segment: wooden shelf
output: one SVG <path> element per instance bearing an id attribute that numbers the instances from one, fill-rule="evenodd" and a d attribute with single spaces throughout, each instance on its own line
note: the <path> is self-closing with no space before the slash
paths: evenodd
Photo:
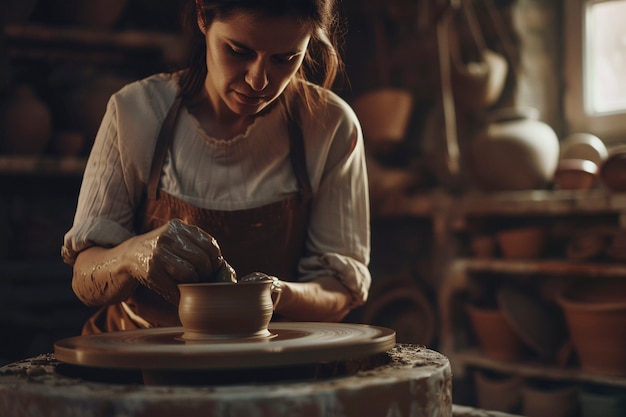
<path id="1" fill-rule="evenodd" d="M 545 260 L 517 260 L 493 259 L 456 259 L 454 267 L 462 269 L 468 272 L 481 272 L 511 274 L 528 274 L 562 276 L 616 277 L 622 277 L 626 279 L 626 264 L 614 263 L 580 263 L 564 260 L 553 259 Z"/>
<path id="2" fill-rule="evenodd" d="M 0 156 L 0 175 L 48 175 L 71 176 L 79 176 L 83 174 L 87 160 L 86 158 L 68 157 L 30 156 L 6 156 Z"/>
<path id="3" fill-rule="evenodd" d="M 594 383 L 622 387 L 626 387 L 626 377 L 618 377 L 601 375 L 588 373 L 576 368 L 561 368 L 536 362 L 507 362 L 499 361 L 485 357 L 479 350 L 466 350 L 458 352 L 453 356 L 457 366 L 473 366 L 503 373 L 519 375 L 528 378 L 536 378 L 587 383 Z"/>
<path id="4" fill-rule="evenodd" d="M 13 25 L 4 26 L 4 35 L 8 53 L 13 58 L 28 58 L 32 59 L 53 58 L 69 58 L 77 56 L 89 58 L 85 54 L 91 54 L 91 58 L 97 60 L 99 56 L 105 61 L 111 57 L 107 55 L 123 52 L 154 51 L 159 53 L 165 62 L 177 64 L 184 63 L 187 56 L 187 50 L 182 35 L 175 33 L 166 33 L 154 31 L 125 30 L 121 31 L 101 31 L 77 28 L 69 28 L 28 24 L 24 25 Z"/>
<path id="5" fill-rule="evenodd" d="M 378 212 L 379 217 L 410 216 L 447 216 L 453 221 L 460 218 L 486 216 L 553 216 L 571 214 L 626 213 L 626 193 L 612 193 L 602 189 L 595 189 L 586 191 L 546 190 L 533 190 L 487 193 L 472 191 L 460 196 L 450 195 L 441 190 L 433 190 L 414 195 L 396 196 L 378 204 Z"/>

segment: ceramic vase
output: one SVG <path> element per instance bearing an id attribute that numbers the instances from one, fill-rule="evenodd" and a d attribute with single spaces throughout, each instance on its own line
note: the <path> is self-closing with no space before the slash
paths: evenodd
<path id="1" fill-rule="evenodd" d="M 539 189 L 544 188 L 553 177 L 559 158 L 559 140 L 554 130 L 547 124 L 539 120 L 539 113 L 533 108 L 509 108 L 495 111 L 488 116 L 483 127 L 470 137 L 468 163 L 475 185 L 486 191 L 497 191 Z"/>

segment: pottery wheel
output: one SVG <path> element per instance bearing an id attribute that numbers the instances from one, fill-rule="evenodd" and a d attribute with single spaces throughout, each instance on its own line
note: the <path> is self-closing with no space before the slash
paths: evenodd
<path id="1" fill-rule="evenodd" d="M 387 328 L 362 324 L 307 322 L 270 323 L 269 329 L 271 336 L 264 338 L 215 341 L 185 341 L 182 337 L 183 327 L 171 327 L 114 332 L 63 339 L 55 343 L 54 352 L 57 359 L 69 364 L 105 368 L 150 370 L 189 369 L 199 370 L 249 368 L 306 364 L 366 356 L 387 351 L 395 346 L 395 332 Z"/>

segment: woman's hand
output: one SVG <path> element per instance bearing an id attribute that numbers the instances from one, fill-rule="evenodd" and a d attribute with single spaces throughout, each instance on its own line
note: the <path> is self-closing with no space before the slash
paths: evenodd
<path id="1" fill-rule="evenodd" d="M 229 281 L 236 282 L 235 272 L 223 259 L 220 248 L 215 238 L 198 227 L 190 225 L 178 219 L 174 219 L 160 227 L 142 235 L 134 237 L 126 249 L 129 274 L 142 284 L 159 294 L 174 304 L 178 304 L 179 296 L 178 284 L 184 283 L 220 281 Z"/>

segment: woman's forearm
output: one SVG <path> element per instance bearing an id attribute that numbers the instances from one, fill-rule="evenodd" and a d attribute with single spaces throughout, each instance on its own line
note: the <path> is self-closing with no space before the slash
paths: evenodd
<path id="1" fill-rule="evenodd" d="M 139 282 L 128 273 L 124 260 L 124 243 L 113 248 L 92 247 L 81 252 L 77 257 L 73 269 L 72 287 L 77 297 L 85 304 L 89 306 L 98 306 L 107 305 L 122 301 L 129 297 Z"/>
<path id="2" fill-rule="evenodd" d="M 310 282 L 301 283 L 291 282 L 283 282 L 283 289 L 275 311 L 288 320 L 301 321 L 314 321 L 339 322 L 349 313 L 352 303 L 352 296 L 347 287 L 334 278 L 330 277 L 323 277 Z"/>

